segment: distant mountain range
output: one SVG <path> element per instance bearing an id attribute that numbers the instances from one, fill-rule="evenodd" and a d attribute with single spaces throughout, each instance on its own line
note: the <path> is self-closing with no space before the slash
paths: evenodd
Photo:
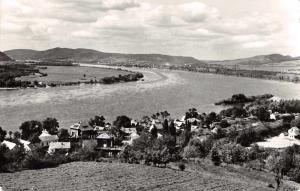
<path id="1" fill-rule="evenodd" d="M 10 50 L 3 52 L 12 58 L 18 60 L 43 60 L 41 61 L 50 60 L 67 60 L 77 62 L 100 62 L 108 64 L 111 63 L 115 63 L 130 62 L 139 64 L 164 65 L 168 64 L 173 65 L 182 65 L 186 64 L 195 65 L 204 65 L 208 64 L 225 65 L 258 65 L 288 61 L 296 60 L 300 58 L 295 58 L 290 56 L 286 56 L 279 54 L 261 55 L 252 57 L 233 60 L 215 61 L 209 61 L 199 60 L 192 57 L 177 56 L 173 56 L 160 54 L 131 54 L 111 53 L 107 53 L 94 50 L 90 49 L 80 49 L 58 48 L 54 48 L 43 51 L 39 51 L 27 49 L 18 49 Z"/>
<path id="2" fill-rule="evenodd" d="M 274 63 L 278 63 L 288 61 L 297 60 L 300 58 L 292 57 L 287 55 L 275 54 L 271 54 L 267 55 L 262 55 L 246 58 L 239 59 L 233 60 L 215 61 L 209 61 L 210 64 L 225 65 L 258 65 Z"/>
<path id="3" fill-rule="evenodd" d="M 44 51 L 40 51 L 24 49 L 17 49 L 5 51 L 6 54 L 13 58 L 17 60 L 70 60 L 76 62 L 94 62 L 115 63 L 120 62 L 149 63 L 157 65 L 158 64 L 171 64 L 175 65 L 190 64 L 194 65 L 195 64 L 206 64 L 201 61 L 191 57 L 173 56 L 158 54 L 128 54 L 110 53 L 106 53 L 94 50 L 88 49 L 80 49 L 58 48 L 46 50 Z"/>
<path id="4" fill-rule="evenodd" d="M 0 52 L 0 61 L 8 61 L 13 60 L 11 58 L 4 53 L 2 52 Z"/>

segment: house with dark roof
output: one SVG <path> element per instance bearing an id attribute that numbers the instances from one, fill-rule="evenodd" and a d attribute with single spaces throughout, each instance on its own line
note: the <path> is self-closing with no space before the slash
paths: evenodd
<path id="1" fill-rule="evenodd" d="M 79 122 L 70 126 L 70 128 L 69 132 L 71 136 L 71 137 L 75 138 L 90 139 L 97 137 L 96 136 L 96 131 L 94 131 L 94 128 L 90 126 L 87 122 Z"/>

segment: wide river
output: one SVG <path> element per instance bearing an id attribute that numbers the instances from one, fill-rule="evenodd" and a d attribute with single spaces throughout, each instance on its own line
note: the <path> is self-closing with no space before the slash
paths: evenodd
<path id="1" fill-rule="evenodd" d="M 17 131 L 21 123 L 27 120 L 42 120 L 47 117 L 54 117 L 58 119 L 60 123 L 60 127 L 67 128 L 74 123 L 80 121 L 87 120 L 96 115 L 104 115 L 109 122 L 113 121 L 117 115 L 126 115 L 130 117 L 138 119 L 143 116 L 166 110 L 174 117 L 181 117 L 187 109 L 194 107 L 203 112 L 217 111 L 221 108 L 213 105 L 213 103 L 237 93 L 243 93 L 249 95 L 255 95 L 259 94 L 270 93 L 285 99 L 300 98 L 300 84 L 296 84 L 287 82 L 281 82 L 219 75 L 154 69 L 135 69 L 142 72 L 145 76 L 144 81 L 106 85 L 99 84 L 95 85 L 88 85 L 50 88 L 14 90 L 10 91 L 0 91 L 0 126 L 7 130 Z"/>

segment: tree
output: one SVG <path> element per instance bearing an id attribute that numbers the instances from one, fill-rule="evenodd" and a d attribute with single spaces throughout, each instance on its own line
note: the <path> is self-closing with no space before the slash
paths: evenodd
<path id="1" fill-rule="evenodd" d="M 176 130 L 175 126 L 174 121 L 171 121 L 170 125 L 169 126 L 169 131 L 170 135 L 175 136 L 176 136 Z"/>
<path id="2" fill-rule="evenodd" d="M 217 166 L 219 166 L 221 162 L 221 159 L 218 149 L 215 147 L 214 146 L 211 152 L 211 159 L 213 163 Z"/>
<path id="3" fill-rule="evenodd" d="M 153 144 L 153 139 L 152 139 L 150 134 L 147 132 L 143 132 L 140 136 L 140 137 L 134 140 L 132 146 L 132 147 L 135 151 L 146 152 L 147 150 L 152 148 Z"/>
<path id="4" fill-rule="evenodd" d="M 21 133 L 18 131 L 16 131 L 12 134 L 14 134 L 14 139 L 20 139 L 21 137 Z"/>
<path id="5" fill-rule="evenodd" d="M 42 133 L 43 128 L 42 127 L 42 123 L 38 121 L 33 120 L 31 121 L 27 121 L 21 124 L 22 125 L 18 128 L 21 130 L 21 138 L 25 140 L 27 140 L 33 143 L 37 143 L 41 141 L 39 140 L 38 136 Z"/>
<path id="6" fill-rule="evenodd" d="M 190 108 L 188 112 L 186 112 L 185 119 L 194 118 L 198 118 L 198 113 L 196 108 L 191 108 L 191 110 Z"/>
<path id="7" fill-rule="evenodd" d="M 10 139 L 12 139 L 12 136 L 13 132 L 11 131 L 8 132 L 9 138 Z"/>
<path id="8" fill-rule="evenodd" d="M 59 129 L 58 133 L 59 141 L 65 142 L 69 141 L 70 135 L 67 129 L 61 128 L 63 129 Z"/>
<path id="9" fill-rule="evenodd" d="M 54 135 L 56 135 L 58 132 L 59 124 L 57 120 L 58 119 L 52 118 L 46 118 L 43 122 L 43 129 L 47 130 L 49 134 Z"/>
<path id="10" fill-rule="evenodd" d="M 169 130 L 168 121 L 166 118 L 163 123 L 163 131 L 165 134 L 169 133 Z"/>
<path id="11" fill-rule="evenodd" d="M 120 116 L 119 115 L 113 123 L 115 126 L 120 128 L 122 127 L 126 128 L 130 128 L 131 126 L 131 119 L 128 117 L 124 115 Z"/>
<path id="12" fill-rule="evenodd" d="M 1 128 L 3 127 L 0 127 L 0 141 L 1 143 L 4 139 L 7 133 L 6 131 Z"/>
<path id="13" fill-rule="evenodd" d="M 245 147 L 247 147 L 252 143 L 258 140 L 260 138 L 256 135 L 258 134 L 251 128 L 247 128 L 247 129 L 242 130 L 239 134 L 236 139 L 236 142 L 240 144 Z"/>
<path id="14" fill-rule="evenodd" d="M 270 114 L 267 108 L 265 107 L 257 107 L 259 108 L 255 108 L 250 112 L 255 116 L 260 120 L 263 121 L 269 121 L 270 119 Z"/>
<path id="15" fill-rule="evenodd" d="M 105 118 L 102 116 L 95 116 L 95 117 L 90 119 L 89 124 L 90 126 L 95 127 L 93 126 L 98 126 L 102 127 L 105 126 Z"/>
<path id="16" fill-rule="evenodd" d="M 156 139 L 158 136 L 158 130 L 156 126 L 154 124 L 150 132 L 151 134 L 152 139 Z"/>
<path id="17" fill-rule="evenodd" d="M 213 122 L 217 120 L 217 116 L 215 112 L 212 112 L 208 114 L 205 120 L 205 124 L 208 126 Z"/>
<path id="18" fill-rule="evenodd" d="M 300 117 L 297 118 L 291 121 L 291 125 L 292 127 L 296 127 L 300 128 Z"/>
<path id="19" fill-rule="evenodd" d="M 170 112 L 169 114 L 168 111 L 165 111 L 161 112 L 161 115 L 163 119 L 164 119 L 169 116 L 170 116 Z"/>

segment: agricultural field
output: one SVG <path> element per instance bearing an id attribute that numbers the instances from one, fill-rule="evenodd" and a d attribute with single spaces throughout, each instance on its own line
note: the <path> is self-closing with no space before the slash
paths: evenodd
<path id="1" fill-rule="evenodd" d="M 170 168 L 160 168 L 141 165 L 120 163 L 74 162 L 58 166 L 60 167 L 38 170 L 27 170 L 20 172 L 5 174 L 0 174 L 0 186 L 5 190 L 106 190 L 129 190 L 178 190 L 193 191 L 197 190 L 228 191 L 238 190 L 261 191 L 275 190 L 268 187 L 268 183 L 272 183 L 272 176 L 259 176 L 255 174 L 247 172 L 244 174 L 239 174 L 238 171 L 229 171 L 221 167 L 214 167 L 195 171 L 191 169 L 187 169 L 184 171 L 175 170 Z M 293 189 L 284 189 L 288 191 Z"/>
<path id="2" fill-rule="evenodd" d="M 122 75 L 129 74 L 130 72 L 122 70 L 103 68 L 90 67 L 72 66 L 47 66 L 46 65 L 47 69 L 39 69 L 41 73 L 45 73 L 48 75 L 46 76 L 42 76 L 38 74 L 17 78 L 17 80 L 28 81 L 34 81 L 36 80 L 40 82 L 49 83 L 54 82 L 52 83 L 59 82 L 84 82 L 92 80 L 99 80 L 105 77 L 109 77 Z"/>

